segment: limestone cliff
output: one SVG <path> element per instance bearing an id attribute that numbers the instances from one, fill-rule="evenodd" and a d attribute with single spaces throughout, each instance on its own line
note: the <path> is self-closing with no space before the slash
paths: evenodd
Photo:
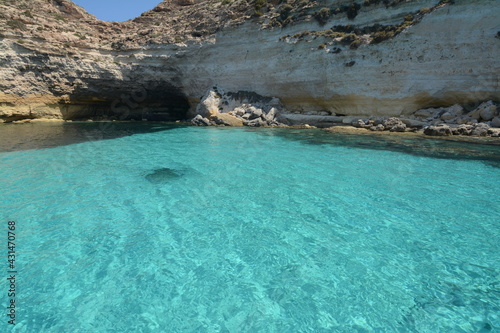
<path id="1" fill-rule="evenodd" d="M 500 100 L 499 75 L 500 71 L 499 6 L 497 0 L 462 0 L 450 1 L 428 0 L 367 0 L 363 1 L 329 0 L 316 1 L 166 0 L 154 9 L 131 21 L 120 23 L 101 22 L 68 0 L 0 0 L 0 118 L 8 121 L 25 118 L 51 117 L 73 119 L 103 116 L 107 117 L 169 120 L 186 118 L 207 91 L 215 86 L 228 91 L 245 91 L 278 98 L 290 112 L 353 115 L 408 115 L 421 108 L 472 104 L 487 100 Z"/>

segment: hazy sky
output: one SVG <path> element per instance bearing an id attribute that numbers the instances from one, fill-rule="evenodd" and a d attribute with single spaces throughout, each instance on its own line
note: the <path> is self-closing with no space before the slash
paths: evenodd
<path id="1" fill-rule="evenodd" d="M 99 19 L 112 22 L 113 21 L 120 22 L 137 17 L 144 12 L 152 9 L 162 2 L 162 0 L 73 0 L 74 3 L 85 8 L 90 13 L 94 15 Z"/>

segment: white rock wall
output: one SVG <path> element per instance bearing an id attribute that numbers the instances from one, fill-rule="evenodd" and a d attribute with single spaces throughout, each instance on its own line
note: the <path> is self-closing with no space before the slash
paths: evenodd
<path id="1" fill-rule="evenodd" d="M 398 12 L 388 11 L 382 5 L 371 11 L 362 10 L 355 21 L 341 20 L 320 27 L 315 21 L 294 26 L 289 29 L 256 30 L 255 25 L 249 23 L 236 29 L 219 34 L 215 43 L 192 50 L 179 65 L 183 74 L 182 83 L 187 95 L 195 99 L 216 84 L 228 91 L 248 90 L 267 96 L 277 96 L 290 111 L 325 110 L 339 114 L 354 115 L 395 115 L 408 114 L 422 107 L 459 104 L 491 99 L 500 100 L 499 74 L 500 70 L 500 39 L 494 38 L 499 28 L 500 7 L 497 0 L 466 1 L 459 0 L 452 4 L 439 9 L 425 17 L 421 23 L 410 28 L 395 38 L 376 45 L 362 45 L 357 51 L 341 45 L 343 51 L 337 55 L 317 48 L 325 40 L 321 39 L 293 44 L 277 41 L 281 36 L 305 30 L 321 30 L 334 24 L 383 23 L 394 23 L 401 22 Z M 403 13 L 434 5 L 436 1 L 416 1 L 397 10 Z M 352 61 L 356 63 L 351 67 L 345 66 Z"/>

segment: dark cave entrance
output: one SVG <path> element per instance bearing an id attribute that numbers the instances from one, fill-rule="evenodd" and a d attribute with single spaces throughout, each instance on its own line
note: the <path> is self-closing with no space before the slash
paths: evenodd
<path id="1" fill-rule="evenodd" d="M 121 82 L 110 82 L 106 83 L 102 81 L 91 86 L 91 89 L 84 89 L 74 91 L 68 100 L 60 101 L 66 106 L 64 114 L 65 119 L 79 120 L 77 119 L 128 120 L 167 121 L 187 120 L 190 107 L 188 99 L 181 89 L 167 82 L 153 82 L 139 83 L 134 85 Z"/>
<path id="2" fill-rule="evenodd" d="M 151 82 L 130 90 L 115 97 L 111 103 L 110 107 L 110 111 L 113 116 L 126 120 L 170 121 L 185 120 L 190 107 L 188 100 L 184 93 L 178 88 L 166 82 Z"/>

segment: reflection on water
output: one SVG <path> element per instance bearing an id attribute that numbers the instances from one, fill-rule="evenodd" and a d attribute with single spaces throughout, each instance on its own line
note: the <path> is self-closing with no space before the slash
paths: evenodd
<path id="1" fill-rule="evenodd" d="M 368 132 L 364 133 L 334 133 L 319 129 L 315 130 L 276 129 L 272 129 L 264 131 L 260 129 L 251 129 L 262 135 L 274 135 L 282 137 L 288 140 L 298 140 L 313 145 L 335 145 L 356 148 L 394 151 L 419 156 L 448 159 L 481 160 L 500 168 L 500 140 L 497 138 L 467 138 L 467 142 L 458 138 L 434 138 L 417 135 L 381 134 Z"/>
<path id="2" fill-rule="evenodd" d="M 427 157 L 451 159 L 481 160 L 500 168 L 500 140 L 496 138 L 469 138 L 465 141 L 456 138 L 450 139 L 434 138 L 415 135 L 401 135 L 397 134 L 383 135 L 369 132 L 363 133 L 334 133 L 318 129 L 247 128 L 216 127 L 200 128 L 200 130 L 212 131 L 224 130 L 233 131 L 249 131 L 265 136 L 278 136 L 287 140 L 299 141 L 313 145 L 333 145 L 367 149 L 386 150 Z M 90 141 L 112 139 L 136 134 L 147 133 L 184 128 L 184 124 L 144 122 L 56 122 L 54 123 L 17 124 L 4 124 L 0 126 L 0 152 L 47 148 Z"/>
<path id="3" fill-rule="evenodd" d="M 90 141 L 112 139 L 142 133 L 148 133 L 167 130 L 182 127 L 183 125 L 169 123 L 117 122 L 46 122 L 48 123 L 20 124 L 4 124 L 0 125 L 0 152 L 48 148 Z"/>

